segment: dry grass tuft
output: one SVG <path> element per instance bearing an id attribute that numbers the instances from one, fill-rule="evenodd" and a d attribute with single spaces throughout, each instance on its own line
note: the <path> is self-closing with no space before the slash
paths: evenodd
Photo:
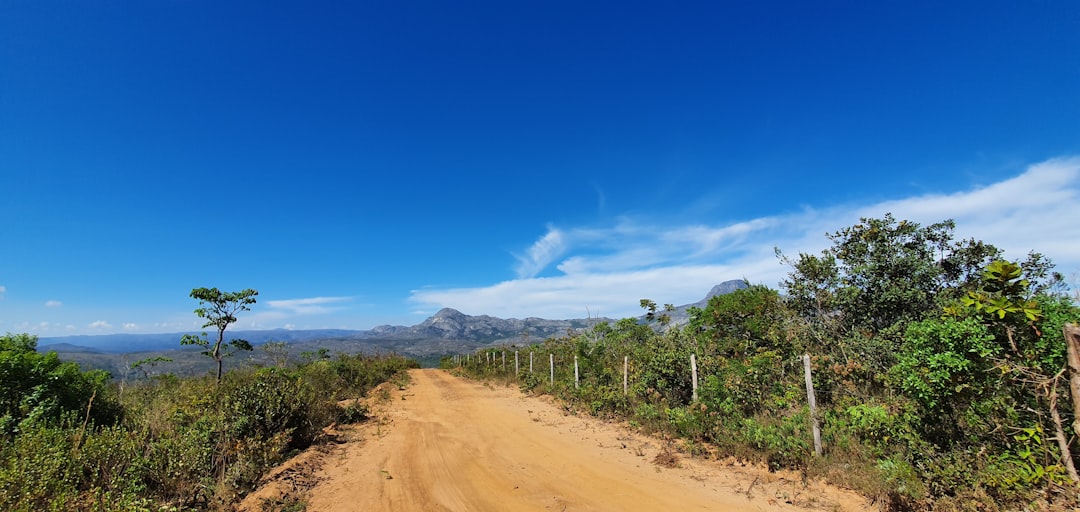
<path id="1" fill-rule="evenodd" d="M 674 468 L 678 467 L 679 463 L 678 457 L 674 450 L 672 450 L 670 446 L 666 446 L 653 458 L 653 464 L 663 467 L 670 468 Z"/>

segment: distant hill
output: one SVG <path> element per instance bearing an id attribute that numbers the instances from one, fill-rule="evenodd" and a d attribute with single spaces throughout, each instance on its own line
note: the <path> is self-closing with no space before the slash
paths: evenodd
<path id="1" fill-rule="evenodd" d="M 669 313 L 673 325 L 681 325 L 689 322 L 689 316 L 688 312 L 691 307 L 695 307 L 703 309 L 707 306 L 710 299 L 715 296 L 730 293 L 740 289 L 745 289 L 750 285 L 744 280 L 729 280 L 714 286 L 706 295 L 703 299 L 691 304 L 677 306 L 674 312 Z"/>
<path id="2" fill-rule="evenodd" d="M 50 344 L 47 346 L 43 346 L 39 343 L 38 348 L 52 351 L 63 352 L 98 353 L 102 353 L 102 351 L 93 348 L 67 343 L 58 343 Z"/>
<path id="3" fill-rule="evenodd" d="M 84 335 L 57 337 L 43 337 L 39 339 L 38 347 L 60 351 L 56 346 L 73 346 L 102 352 L 117 353 L 140 352 L 177 349 L 184 334 L 198 334 L 206 331 L 193 331 L 185 333 Z M 263 344 L 268 341 L 285 341 L 290 343 L 328 338 L 356 336 L 367 331 L 360 331 L 333 329 L 315 330 L 299 330 L 276 329 L 272 330 L 226 331 L 226 339 L 244 339 L 255 345 Z M 212 332 L 207 333 L 212 336 L 217 335 Z"/>
<path id="4" fill-rule="evenodd" d="M 269 341 L 287 342 L 289 356 L 295 360 L 305 353 L 325 349 L 332 353 L 396 353 L 415 357 L 430 364 L 436 362 L 441 355 L 470 351 L 482 347 L 504 344 L 533 343 L 571 332 L 579 332 L 601 322 L 615 322 L 609 318 L 554 320 L 531 317 L 523 319 L 503 319 L 486 315 L 468 315 L 451 308 L 444 308 L 431 317 L 414 326 L 381 325 L 370 330 L 290 330 L 230 331 L 226 333 L 228 339 L 242 338 L 257 346 L 254 352 L 237 354 L 234 359 L 226 360 L 226 364 L 268 364 L 273 356 L 257 348 Z M 143 359 L 165 357 L 173 359 L 173 363 L 163 363 L 154 368 L 174 373 L 189 374 L 209 371 L 212 367 L 210 359 L 200 354 L 198 347 L 182 347 L 178 344 L 185 333 L 164 334 L 115 334 L 111 335 L 50 337 L 39 339 L 39 350 L 54 350 L 64 359 L 78 362 L 85 367 L 109 370 L 116 376 L 131 375 L 130 364 Z M 689 321 L 688 309 L 692 307 L 704 308 L 712 297 L 747 287 L 747 282 L 733 279 L 716 285 L 698 302 L 678 306 L 670 315 L 675 326 Z M 644 321 L 644 314 L 637 319 Z"/>
<path id="5" fill-rule="evenodd" d="M 421 323 L 411 327 L 399 326 L 379 326 L 367 332 L 370 337 L 377 338 L 413 339 L 419 340 L 435 338 L 465 340 L 477 342 L 490 342 L 517 341 L 527 337 L 533 340 L 564 334 L 569 330 L 585 329 L 597 323 L 614 321 L 606 318 L 559 320 L 550 320 L 532 317 L 524 319 L 502 319 L 486 315 L 470 316 L 450 308 L 445 308 Z"/>

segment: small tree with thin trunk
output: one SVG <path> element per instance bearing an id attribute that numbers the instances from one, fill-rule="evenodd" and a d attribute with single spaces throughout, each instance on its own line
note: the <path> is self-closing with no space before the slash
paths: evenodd
<path id="1" fill-rule="evenodd" d="M 224 344 L 224 333 L 228 326 L 237 321 L 236 314 L 241 311 L 250 311 L 250 305 L 255 303 L 258 292 L 250 288 L 237 292 L 223 292 L 215 288 L 194 288 L 189 296 L 199 301 L 200 307 L 194 311 L 199 317 L 207 320 L 203 328 L 214 326 L 217 330 L 217 341 L 210 341 L 205 332 L 198 336 L 189 334 L 182 337 L 181 345 L 198 345 L 205 349 L 202 353 L 213 358 L 217 364 L 217 383 L 221 380 L 223 358 L 236 350 L 252 350 L 251 344 L 246 340 L 234 339 Z"/>

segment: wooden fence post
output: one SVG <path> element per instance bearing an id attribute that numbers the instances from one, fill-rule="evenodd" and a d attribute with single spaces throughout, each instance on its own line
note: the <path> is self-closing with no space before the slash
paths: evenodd
<path id="1" fill-rule="evenodd" d="M 575 385 L 575 389 L 579 389 L 579 379 L 578 358 L 576 354 L 574 357 L 574 369 Z"/>
<path id="2" fill-rule="evenodd" d="M 690 358 L 692 374 L 692 402 L 696 402 L 698 399 L 698 376 L 696 360 L 696 354 L 691 354 Z"/>
<path id="3" fill-rule="evenodd" d="M 1078 436 L 1080 436 L 1080 327 L 1076 324 L 1066 324 L 1063 329 L 1065 339 L 1067 347 L 1067 363 L 1070 370 L 1069 375 L 1069 381 L 1070 391 L 1074 412 L 1074 420 L 1072 427 Z"/>
<path id="4" fill-rule="evenodd" d="M 820 428 L 816 406 L 816 398 L 813 386 L 812 377 L 810 356 L 804 353 L 803 360 L 804 372 L 813 433 L 815 455 L 822 456 L 822 449 Z"/>
<path id="5" fill-rule="evenodd" d="M 533 357 L 534 353 L 530 350 L 529 357 L 529 373 L 532 374 L 534 373 L 533 364 Z"/>
<path id="6" fill-rule="evenodd" d="M 519 375 L 520 374 L 519 367 L 519 353 L 516 349 L 515 352 L 515 357 L 514 361 L 515 367 L 515 376 Z"/>
<path id="7" fill-rule="evenodd" d="M 506 371 L 506 352 L 502 350 L 502 370 L 504 374 Z"/>
<path id="8" fill-rule="evenodd" d="M 624 396 L 628 394 L 628 356 L 624 356 L 623 379 L 623 384 Z"/>
<path id="9" fill-rule="evenodd" d="M 554 381 L 554 370 L 553 353 L 549 353 L 549 357 L 550 377 L 550 383 L 553 387 Z"/>

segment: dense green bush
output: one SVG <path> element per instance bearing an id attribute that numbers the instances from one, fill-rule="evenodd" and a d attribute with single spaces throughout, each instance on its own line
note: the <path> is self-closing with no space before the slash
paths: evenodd
<path id="1" fill-rule="evenodd" d="M 69 414 L 89 415 L 89 419 L 100 425 L 112 424 L 118 420 L 120 411 L 117 403 L 105 390 L 110 375 L 102 371 L 83 372 L 76 363 L 60 361 L 55 352 L 41 353 L 36 351 L 37 337 L 25 334 L 8 334 L 0 337 L 0 436 L 10 436 L 32 424 L 54 422 Z"/>
<path id="2" fill-rule="evenodd" d="M 87 510 L 91 511 L 193 509 L 224 508 L 253 487 L 264 472 L 294 452 L 318 441 L 325 427 L 336 420 L 359 421 L 368 416 L 361 405 L 338 406 L 340 396 L 358 396 L 416 364 L 402 357 L 341 356 L 334 360 L 321 360 L 290 368 L 236 369 L 224 375 L 220 385 L 213 376 L 181 379 L 166 374 L 123 389 L 107 385 L 101 373 L 81 372 L 72 363 L 55 363 L 55 354 L 27 355 L 33 337 L 9 336 L 5 348 L 15 345 L 15 358 L 7 357 L 7 368 L 47 368 L 39 372 L 54 379 L 50 386 L 25 386 L 24 398 L 16 400 L 5 394 L 8 403 L 22 405 L 14 411 L 48 411 L 21 416 L 0 447 L 0 511 Z M 76 398 L 69 401 L 52 398 L 66 393 Z M 41 404 L 60 404 L 60 409 L 42 407 Z M 64 409 L 68 402 L 78 407 Z"/>

